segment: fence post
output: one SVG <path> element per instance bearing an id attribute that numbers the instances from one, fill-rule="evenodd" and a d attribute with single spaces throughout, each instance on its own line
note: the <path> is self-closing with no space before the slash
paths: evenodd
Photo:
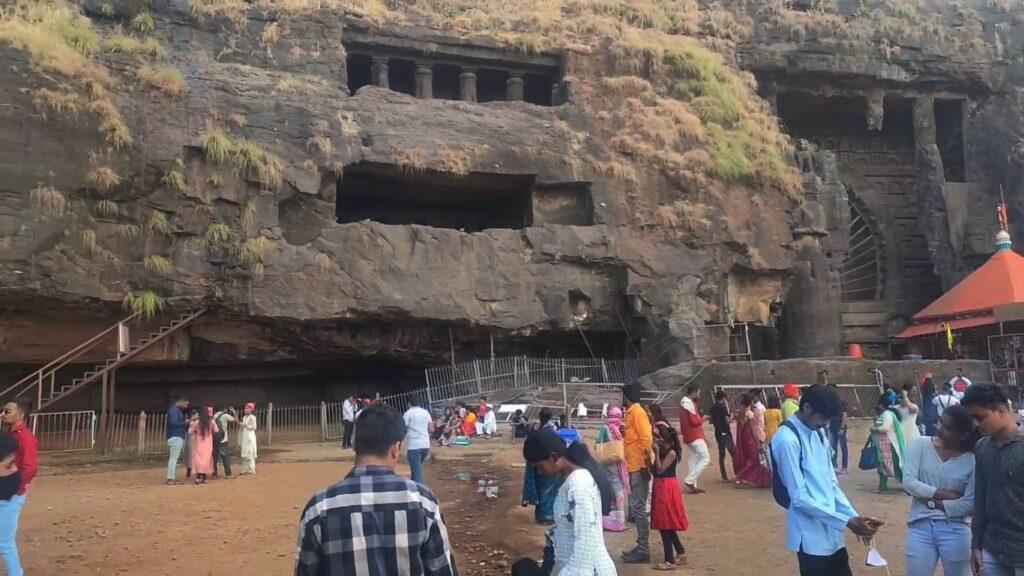
<path id="1" fill-rule="evenodd" d="M 477 392 L 482 395 L 482 384 L 479 369 L 479 365 L 478 367 L 479 360 L 474 360 L 474 370 L 477 386 Z"/>
<path id="2" fill-rule="evenodd" d="M 604 382 L 609 382 L 610 380 L 608 374 L 606 363 L 605 359 L 601 359 L 601 363 L 602 377 Z"/>
<path id="3" fill-rule="evenodd" d="M 146 413 L 144 411 L 140 411 L 138 419 L 138 427 L 137 450 L 138 455 L 141 455 L 145 453 L 145 440 L 147 417 Z"/>
<path id="4" fill-rule="evenodd" d="M 328 427 L 327 418 L 327 406 L 325 401 L 321 401 L 321 442 L 327 442 L 327 425 Z"/>
<path id="5" fill-rule="evenodd" d="M 273 419 L 273 403 L 269 402 L 268 404 L 266 421 L 267 435 L 267 444 L 268 446 L 272 445 Z"/>
<path id="6" fill-rule="evenodd" d="M 532 387 L 531 383 L 529 358 L 524 356 L 522 358 L 524 366 L 523 372 L 525 376 L 525 383 L 527 388 Z"/>
<path id="7" fill-rule="evenodd" d="M 426 394 L 428 406 L 428 411 L 432 413 L 433 406 L 433 402 L 432 398 L 430 377 L 429 372 L 425 372 L 426 384 Z"/>

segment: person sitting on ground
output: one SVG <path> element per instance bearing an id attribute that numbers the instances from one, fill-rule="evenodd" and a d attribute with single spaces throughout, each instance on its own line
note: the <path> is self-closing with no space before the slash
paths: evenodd
<path id="1" fill-rule="evenodd" d="M 468 437 L 476 435 L 476 430 L 477 416 L 472 409 L 467 408 L 465 417 L 462 421 L 462 435 Z"/>
<path id="2" fill-rule="evenodd" d="M 823 431 L 831 419 L 842 413 L 842 404 L 837 393 L 826 386 L 815 385 L 804 389 L 800 402 L 800 410 L 785 422 L 773 439 L 771 450 L 780 490 L 784 490 L 789 499 L 786 515 L 786 544 L 788 549 L 797 554 L 800 576 L 852 576 L 843 531 L 848 528 L 860 537 L 872 537 L 883 523 L 873 518 L 858 516 L 839 486 L 832 462 L 831 450 Z"/>
<path id="3" fill-rule="evenodd" d="M 551 532 L 554 549 L 554 565 L 553 574 L 599 576 L 616 576 L 616 568 L 605 546 L 601 518 L 611 511 L 614 496 L 607 480 L 584 444 L 576 441 L 569 446 L 556 434 L 545 429 L 530 434 L 524 442 L 523 455 L 529 466 L 534 467 L 540 475 L 561 477 L 562 481 L 554 503 L 554 525 Z"/>
<path id="4" fill-rule="evenodd" d="M 496 416 L 492 406 L 488 404 L 484 408 L 483 417 L 482 421 L 477 423 L 477 430 L 478 434 L 486 438 L 491 438 L 496 434 L 497 428 Z"/>
<path id="5" fill-rule="evenodd" d="M 457 409 L 453 408 L 445 422 L 440 441 L 442 446 L 450 446 L 454 445 L 455 440 L 461 433 L 462 420 Z"/>
<path id="6" fill-rule="evenodd" d="M 379 403 L 364 410 L 358 419 L 354 438 L 355 466 L 344 479 L 316 493 L 308 502 L 300 516 L 295 576 L 344 576 L 355 574 L 370 576 L 392 576 L 396 574 L 415 576 L 453 576 L 457 573 L 454 556 L 437 497 L 426 486 L 398 476 L 395 472 L 406 428 L 402 415 L 386 404 Z"/>

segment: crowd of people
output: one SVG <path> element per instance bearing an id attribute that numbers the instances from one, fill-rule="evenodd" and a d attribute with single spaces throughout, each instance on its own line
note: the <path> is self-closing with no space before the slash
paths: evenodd
<path id="1" fill-rule="evenodd" d="M 256 471 L 255 464 L 257 453 L 256 431 L 258 427 L 254 403 L 246 403 L 241 417 L 234 408 L 216 408 L 212 406 L 192 407 L 188 397 L 182 395 L 167 411 L 166 435 L 169 454 L 166 473 L 167 485 L 177 485 L 177 468 L 179 460 L 184 460 L 186 482 L 194 477 L 194 484 L 204 484 L 210 479 L 218 477 L 218 465 L 222 465 L 225 478 L 233 478 L 229 453 L 230 444 L 228 432 L 229 423 L 237 423 L 241 462 L 240 475 L 254 475 Z"/>
<path id="2" fill-rule="evenodd" d="M 704 494 L 698 482 L 709 460 L 698 387 L 688 387 L 680 406 L 678 430 L 658 405 L 643 405 L 638 384 L 623 387 L 623 407 L 611 406 L 592 448 L 564 433 L 550 410 L 542 409 L 536 422 L 528 422 L 522 413 L 512 415 L 508 431 L 524 438 L 523 506 L 533 506 L 535 521 L 547 526 L 545 547 L 539 559 L 523 558 L 512 566 L 512 574 L 614 576 L 617 572 L 603 533 L 636 530 L 635 545 L 621 553 L 621 563 L 650 563 L 650 530 L 660 533 L 664 555 L 652 568 L 668 572 L 688 563 L 680 533 L 691 528 L 682 492 Z M 897 477 L 910 499 L 905 563 L 908 576 L 933 575 L 940 563 L 946 576 L 1021 576 L 1024 568 L 1024 434 L 1003 390 L 994 384 L 966 385 L 956 404 L 935 406 L 931 378 L 924 378 L 917 394 L 912 384 L 899 392 L 887 388 L 877 401 L 877 413 L 864 454 L 872 455 L 883 488 L 888 477 Z M 316 494 L 302 513 L 296 574 L 456 574 L 455 560 L 437 499 L 425 484 L 423 466 L 433 440 L 444 446 L 448 434 L 480 431 L 463 426 L 470 414 L 494 414 L 485 397 L 476 408 L 456 404 L 437 422 L 415 399 L 403 416 L 384 405 L 369 406 L 357 417 L 353 441 L 357 464 L 344 480 Z M 850 415 L 835 385 L 820 385 L 784 387 L 785 400 L 764 402 L 761 390 L 747 391 L 733 411 L 724 392 L 717 393 L 708 413 L 719 450 L 721 479 L 747 487 L 770 488 L 775 501 L 786 510 L 786 547 L 796 555 L 801 576 L 852 575 L 844 534 L 848 530 L 867 543 L 884 524 L 878 519 L 858 514 L 837 481 L 847 468 L 846 434 Z M 412 477 L 408 481 L 394 473 L 404 439 Z M 403 522 L 369 521 L 366 515 L 389 514 L 396 504 L 403 510 Z M 676 473 L 685 453 L 687 461 L 682 483 Z M 726 453 L 732 455 L 733 479 L 726 473 Z"/>

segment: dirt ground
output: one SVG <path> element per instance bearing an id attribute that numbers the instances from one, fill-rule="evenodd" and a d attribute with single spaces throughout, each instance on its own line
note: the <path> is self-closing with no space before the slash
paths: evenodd
<path id="1" fill-rule="evenodd" d="M 31 488 L 22 517 L 19 539 L 23 561 L 29 574 L 91 575 L 98 574 L 166 575 L 191 574 L 282 575 L 292 573 L 298 515 L 313 492 L 343 477 L 351 466 L 351 455 L 330 444 L 303 444 L 270 454 L 258 465 L 258 477 L 214 481 L 204 486 L 165 486 L 159 463 L 84 465 L 56 458 L 44 458 L 44 471 Z M 508 573 L 509 564 L 521 555 L 540 556 L 544 530 L 532 523 L 532 510 L 518 505 L 523 467 L 519 447 L 510 447 L 506 440 L 479 441 L 469 448 L 435 449 L 436 458 L 426 464 L 428 483 L 438 492 L 455 548 L 461 574 L 488 576 Z M 685 497 L 692 528 L 681 535 L 692 566 L 680 572 L 694 575 L 743 576 L 796 573 L 795 557 L 784 549 L 784 517 L 767 490 L 741 489 L 718 481 L 717 458 L 712 445 L 712 463 L 702 480 L 709 493 Z M 878 548 L 890 562 L 892 575 L 902 574 L 908 497 L 894 489 L 887 495 L 875 494 L 877 478 L 873 472 L 852 471 L 840 480 L 858 512 L 882 518 L 887 524 L 878 536 Z M 855 575 L 885 575 L 885 569 L 864 567 L 866 549 L 851 536 L 847 538 Z M 606 535 L 608 548 L 614 559 L 633 542 L 635 531 Z M 491 501 L 476 492 L 476 479 L 490 475 L 500 484 L 500 498 Z M 854 465 L 867 433 L 863 424 L 852 430 L 850 458 Z M 651 573 L 650 566 L 620 565 L 619 573 L 626 576 Z M 656 559 L 661 554 L 660 536 L 651 537 Z M 474 478 L 464 482 L 455 475 L 470 471 Z"/>

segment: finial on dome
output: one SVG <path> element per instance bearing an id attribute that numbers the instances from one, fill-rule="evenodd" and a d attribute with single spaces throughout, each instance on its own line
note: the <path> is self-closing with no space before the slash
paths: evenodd
<path id="1" fill-rule="evenodd" d="M 996 236 L 996 245 L 998 251 L 1010 251 L 1012 246 L 1012 240 L 1009 232 L 1007 204 L 1003 198 L 1003 191 L 1000 185 L 1000 202 L 997 207 L 997 211 L 999 223 L 999 231 Z"/>

